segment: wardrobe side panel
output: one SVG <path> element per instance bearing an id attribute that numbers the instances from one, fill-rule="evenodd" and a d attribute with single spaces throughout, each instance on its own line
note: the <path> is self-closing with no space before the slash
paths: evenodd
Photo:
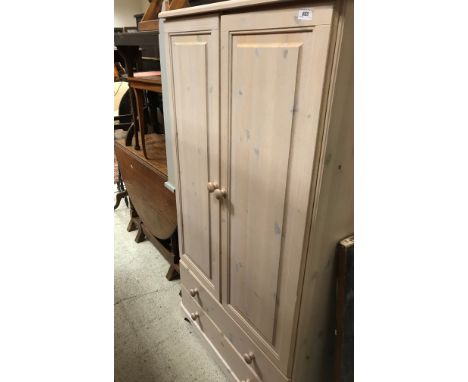
<path id="1" fill-rule="evenodd" d="M 337 39 L 338 43 L 337 59 L 331 82 L 332 91 L 327 113 L 326 130 L 323 139 L 324 144 L 320 164 L 321 168 L 316 195 L 314 202 L 315 206 L 305 272 L 293 371 L 293 381 L 300 382 L 306 381 L 317 382 L 332 380 L 333 350 L 335 319 L 335 270 L 334 263 L 336 246 L 339 240 L 353 233 L 354 210 L 353 206 L 354 194 L 354 151 L 353 138 L 354 120 L 353 43 L 353 1 L 346 0 L 345 12 L 339 16 Z"/>

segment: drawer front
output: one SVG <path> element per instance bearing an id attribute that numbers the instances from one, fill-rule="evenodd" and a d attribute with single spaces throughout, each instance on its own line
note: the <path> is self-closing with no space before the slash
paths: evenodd
<path id="1" fill-rule="evenodd" d="M 229 372 L 235 375 L 238 381 L 243 381 L 258 382 L 259 380 L 253 371 L 245 364 L 243 360 L 226 338 L 221 331 L 213 322 L 208 315 L 190 296 L 188 290 L 182 287 L 182 303 L 185 310 L 189 313 L 188 317 L 195 327 L 205 335 L 216 349 L 223 359 L 223 361 L 229 365 Z M 192 317 L 191 314 L 196 314 L 198 317 Z"/>
<path id="2" fill-rule="evenodd" d="M 224 309 L 203 286 L 183 260 L 180 262 L 181 279 L 185 290 L 185 296 L 183 290 L 183 301 L 188 301 L 195 303 L 203 309 L 216 324 L 235 349 L 241 359 L 244 366 L 248 366 L 258 377 L 258 381 L 273 382 L 283 382 L 290 381 L 280 371 L 268 358 L 265 354 L 244 332 L 224 310 Z M 254 358 L 249 365 L 244 359 L 244 355 L 247 355 L 253 352 Z M 193 297 L 190 292 L 194 295 Z"/>

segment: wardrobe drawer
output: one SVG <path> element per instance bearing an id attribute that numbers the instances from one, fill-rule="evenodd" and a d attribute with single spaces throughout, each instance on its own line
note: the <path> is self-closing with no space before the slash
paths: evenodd
<path id="1" fill-rule="evenodd" d="M 184 288 L 182 293 L 183 301 L 188 301 L 193 302 L 202 308 L 219 327 L 223 334 L 235 348 L 244 365 L 249 367 L 258 377 L 259 381 L 270 382 L 283 382 L 290 381 L 280 371 L 268 358 L 265 354 L 250 338 L 232 319 L 224 310 L 223 306 L 208 293 L 184 261 L 180 261 L 181 280 Z M 244 355 L 247 355 L 253 352 L 254 358 L 249 365 L 244 359 Z M 189 291 L 196 289 L 197 293 L 192 297 Z"/>
<path id="2" fill-rule="evenodd" d="M 238 381 L 243 381 L 258 382 L 260 381 L 253 371 L 245 364 L 241 356 L 236 351 L 226 338 L 221 331 L 213 322 L 208 315 L 190 296 L 188 291 L 182 285 L 182 305 L 189 315 L 188 317 L 196 329 L 200 331 L 207 337 L 211 344 L 221 356 L 224 363 L 229 365 L 228 369 L 230 373 L 235 375 Z"/>
<path id="3" fill-rule="evenodd" d="M 181 259 L 179 264 L 180 266 L 181 284 L 187 289 L 189 297 L 198 303 L 207 313 L 211 314 L 213 307 L 217 303 L 219 304 L 199 279 L 194 271 L 190 270 L 189 262 L 185 261 L 185 259 Z"/>

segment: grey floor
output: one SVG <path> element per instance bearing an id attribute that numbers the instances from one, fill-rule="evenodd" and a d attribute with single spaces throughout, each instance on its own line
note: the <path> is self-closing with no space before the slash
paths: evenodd
<path id="1" fill-rule="evenodd" d="M 120 207 L 115 211 L 114 244 L 114 360 L 115 382 L 189 382 L 193 381 L 208 382 L 223 382 L 227 380 L 201 343 L 190 324 L 182 318 L 179 293 L 180 287 L 179 281 L 168 282 L 165 277 L 169 265 L 149 241 L 138 244 L 134 242 L 135 232 L 128 233 L 126 229 L 129 218 L 129 212 L 122 200 Z"/>

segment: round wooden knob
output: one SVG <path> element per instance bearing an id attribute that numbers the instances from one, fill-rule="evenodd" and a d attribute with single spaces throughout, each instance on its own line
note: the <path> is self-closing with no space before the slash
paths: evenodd
<path id="1" fill-rule="evenodd" d="M 207 188 L 210 193 L 214 192 L 215 190 L 219 188 L 219 185 L 215 182 L 208 182 Z"/>
<path id="2" fill-rule="evenodd" d="M 194 289 L 190 289 L 189 292 L 192 297 L 195 297 L 198 293 L 198 289 L 196 288 L 192 288 Z"/>
<path id="3" fill-rule="evenodd" d="M 251 364 L 254 359 L 255 359 L 255 354 L 254 356 L 253 352 L 248 352 L 250 353 L 245 353 L 243 356 L 244 359 L 247 364 Z"/>
<path id="4" fill-rule="evenodd" d="M 194 321 L 197 320 L 199 317 L 199 313 L 197 312 L 193 312 L 195 313 L 190 313 L 190 315 L 193 321 L 194 319 Z"/>
<path id="5" fill-rule="evenodd" d="M 215 197 L 219 200 L 221 200 L 225 198 L 227 194 L 227 191 L 223 188 L 219 189 L 216 189 L 214 192 Z"/>

